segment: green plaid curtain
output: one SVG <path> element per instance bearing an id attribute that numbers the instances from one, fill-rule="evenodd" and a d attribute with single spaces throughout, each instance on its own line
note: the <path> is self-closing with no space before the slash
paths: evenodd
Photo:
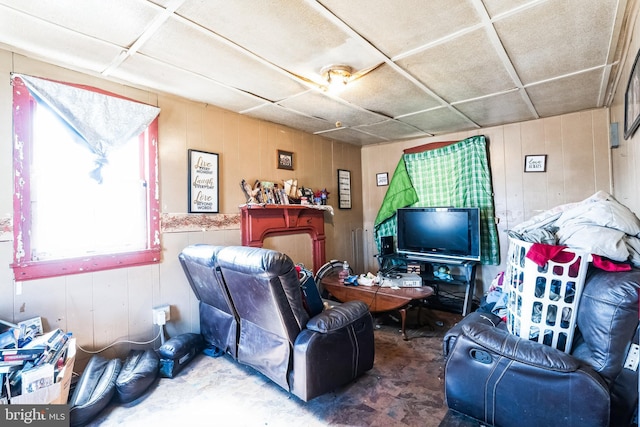
<path id="1" fill-rule="evenodd" d="M 403 155 L 393 176 L 374 225 L 374 235 L 379 249 L 381 236 L 396 235 L 396 221 L 395 210 L 402 207 L 419 206 L 479 207 L 481 216 L 481 264 L 499 265 L 499 246 L 497 229 L 494 218 L 493 195 L 491 180 L 486 153 L 486 140 L 484 136 L 475 136 L 447 146 L 414 154 Z"/>

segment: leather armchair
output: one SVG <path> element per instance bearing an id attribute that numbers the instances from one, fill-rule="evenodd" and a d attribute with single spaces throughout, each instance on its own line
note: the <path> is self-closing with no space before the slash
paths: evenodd
<path id="1" fill-rule="evenodd" d="M 205 341 L 235 358 L 237 358 L 238 316 L 226 288 L 223 283 L 217 263 L 217 254 L 223 247 L 200 244 L 187 247 L 180 253 L 178 257 L 188 281 L 195 295 L 199 301 L 200 331 Z"/>
<path id="2" fill-rule="evenodd" d="M 627 272 L 608 272 L 590 268 L 577 312 L 577 327 L 572 348 L 569 353 L 510 334 L 500 318 L 489 313 L 473 312 L 447 332 L 443 341 L 445 360 L 445 398 L 450 409 L 495 426 L 516 426 L 520 427 L 548 425 L 589 426 L 630 426 L 638 403 L 638 364 L 633 365 L 629 352 L 637 352 L 638 336 L 638 312 L 640 280 L 640 269 Z"/>
<path id="3" fill-rule="evenodd" d="M 190 264 L 207 265 L 218 272 L 205 278 L 204 273 L 200 274 L 201 287 L 216 287 L 220 285 L 227 293 L 232 310 L 237 316 L 237 355 L 230 354 L 240 363 L 251 367 L 265 375 L 281 387 L 305 401 L 347 384 L 373 367 L 374 352 L 373 320 L 366 303 L 355 301 L 341 304 L 311 317 L 304 308 L 298 275 L 293 261 L 287 255 L 268 249 L 239 246 L 215 247 L 204 245 L 209 249 L 187 247 L 180 256 L 186 273 L 193 270 Z M 212 330 L 217 330 L 216 324 L 224 319 L 211 319 L 203 311 L 201 299 L 201 324 Z M 203 334 L 207 343 L 218 346 L 212 336 Z M 204 293 L 200 287 L 196 296 L 200 299 Z"/>

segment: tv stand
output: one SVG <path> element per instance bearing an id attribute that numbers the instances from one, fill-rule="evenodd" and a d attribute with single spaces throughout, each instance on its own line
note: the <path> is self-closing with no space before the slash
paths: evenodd
<path id="1" fill-rule="evenodd" d="M 419 273 L 423 281 L 423 285 L 434 287 L 434 295 L 428 299 L 428 303 L 434 308 L 442 309 L 450 311 L 460 312 L 464 316 L 471 312 L 475 293 L 475 279 L 477 263 L 473 261 L 455 262 L 449 262 L 445 260 L 435 260 L 417 259 L 400 254 L 395 253 L 384 255 L 376 255 L 381 271 L 390 271 L 394 269 L 399 272 L 406 272 L 409 265 L 419 265 Z M 452 274 L 439 274 L 438 270 L 442 266 Z M 454 289 L 464 289 L 458 294 Z"/>

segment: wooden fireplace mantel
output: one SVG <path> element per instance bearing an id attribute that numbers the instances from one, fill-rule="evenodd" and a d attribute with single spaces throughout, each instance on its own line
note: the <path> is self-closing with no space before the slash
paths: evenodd
<path id="1" fill-rule="evenodd" d="M 241 207 L 241 230 L 242 246 L 262 247 L 264 240 L 267 236 L 307 233 L 311 236 L 313 243 L 313 268 L 315 273 L 325 262 L 324 210 L 302 205 L 245 205 Z"/>

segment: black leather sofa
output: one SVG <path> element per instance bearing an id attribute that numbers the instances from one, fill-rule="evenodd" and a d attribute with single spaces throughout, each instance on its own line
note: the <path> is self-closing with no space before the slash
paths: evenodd
<path id="1" fill-rule="evenodd" d="M 357 301 L 341 304 L 311 318 L 304 308 L 297 271 L 290 257 L 279 252 L 262 248 L 234 246 L 191 245 L 178 254 L 186 276 L 199 302 L 201 333 L 207 343 L 220 349 L 238 362 L 259 371 L 281 387 L 306 401 L 346 384 L 373 367 L 374 353 L 373 319 L 365 303 Z"/>
<path id="2" fill-rule="evenodd" d="M 510 334 L 499 317 L 478 311 L 469 315 L 447 332 L 443 342 L 446 361 L 445 372 L 445 397 L 449 408 L 488 424 L 503 427 L 532 427 L 553 425 L 572 426 L 631 426 L 638 403 L 638 367 L 628 356 L 630 352 L 637 353 L 638 335 L 638 314 L 640 279 L 640 270 L 636 269 L 628 272 L 607 272 L 590 267 L 577 313 L 577 327 L 572 348 L 569 353 Z"/>

